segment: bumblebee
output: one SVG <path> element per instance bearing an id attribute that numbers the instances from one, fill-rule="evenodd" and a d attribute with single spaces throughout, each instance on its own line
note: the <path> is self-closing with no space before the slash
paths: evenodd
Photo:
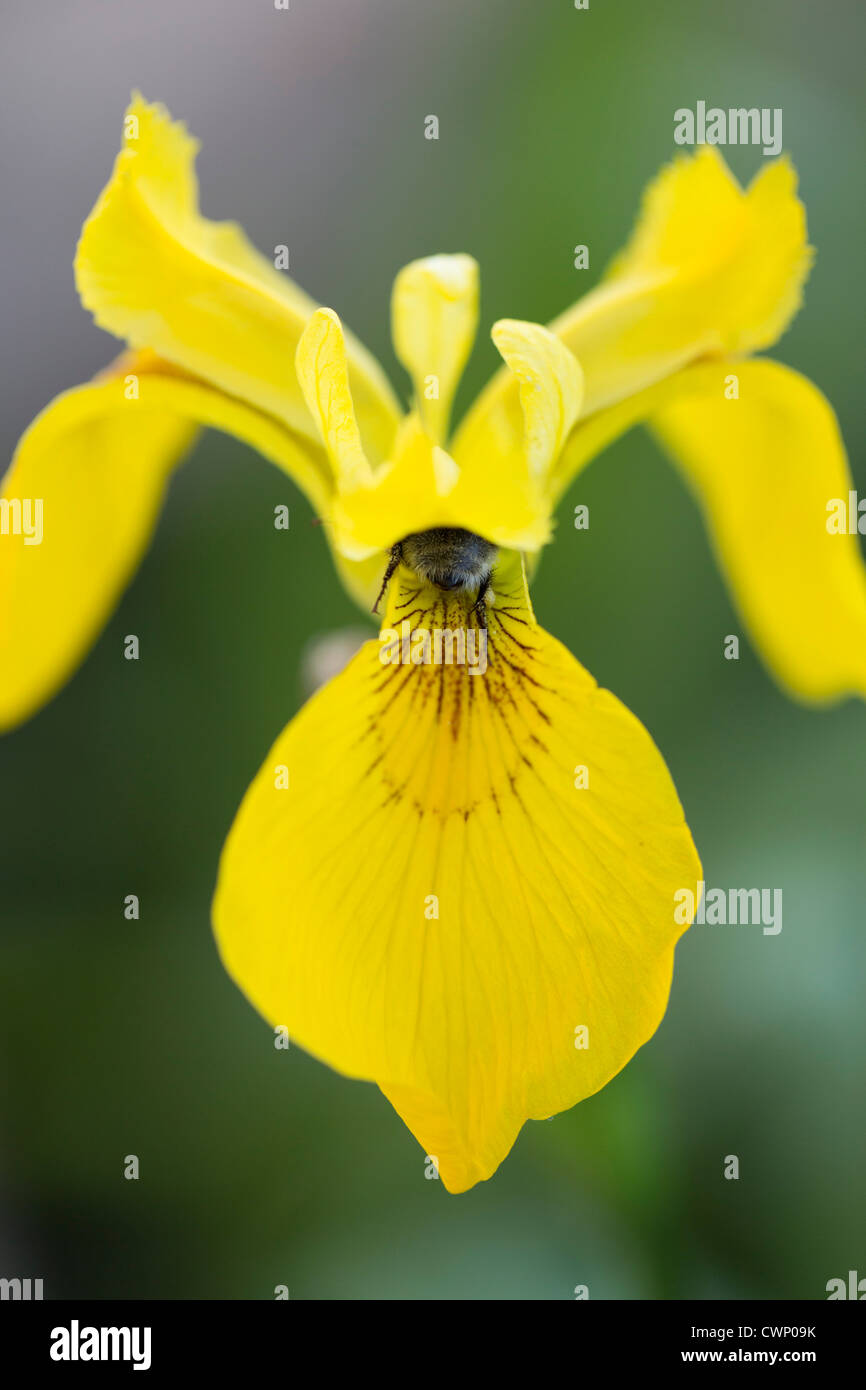
<path id="1" fill-rule="evenodd" d="M 408 535 L 392 547 L 380 590 L 372 611 L 376 612 L 390 580 L 399 564 L 404 564 L 419 577 L 443 591 L 477 591 L 473 609 L 481 627 L 487 627 L 485 598 L 490 585 L 493 568 L 498 553 L 496 547 L 476 534 L 465 529 L 440 527 Z"/>

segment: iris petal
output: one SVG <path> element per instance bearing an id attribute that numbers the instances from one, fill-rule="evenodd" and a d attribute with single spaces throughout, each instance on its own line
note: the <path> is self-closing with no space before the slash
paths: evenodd
<path id="1" fill-rule="evenodd" d="M 315 421 L 333 467 L 336 486 L 349 490 L 372 480 L 371 468 L 364 452 L 351 393 L 345 339 L 339 318 L 332 310 L 321 308 L 311 316 L 299 341 L 296 356 L 297 375 L 310 413 Z"/>
<path id="2" fill-rule="evenodd" d="M 494 578 L 486 673 L 461 665 L 382 665 L 380 643 L 369 642 L 345 671 L 315 696 L 277 741 L 242 805 L 223 854 L 213 912 L 217 939 L 226 967 L 255 1006 L 314 1054 L 345 1074 L 377 1081 L 455 1193 L 493 1174 L 528 1117 L 544 1118 L 599 1090 L 656 1030 L 667 1003 L 675 942 L 685 927 L 674 920 L 674 893 L 701 878 L 698 862 L 668 770 L 644 727 L 534 621 L 517 557 L 507 556 Z M 403 571 L 391 594 L 386 626 L 454 630 L 468 621 L 458 598 L 437 594 Z"/>
<path id="3" fill-rule="evenodd" d="M 40 503 L 43 533 L 39 543 L 29 543 L 23 533 L 0 538 L 0 730 L 14 726 L 41 706 L 68 677 L 96 639 L 149 542 L 170 474 L 188 450 L 200 424 L 232 433 L 290 474 L 319 511 L 326 506 L 328 477 L 323 451 L 291 435 L 279 422 L 179 372 L 149 354 L 127 354 L 98 380 L 62 394 L 41 413 L 23 436 L 3 483 L 2 496 L 11 506 Z M 347 579 L 358 581 L 349 564 L 344 564 Z"/>
<path id="4" fill-rule="evenodd" d="M 478 265 L 471 256 L 441 254 L 412 262 L 400 271 L 395 280 L 392 297 L 392 331 L 396 353 L 412 378 L 416 410 L 432 440 L 440 445 L 445 442 L 453 396 L 475 338 L 478 318 Z"/>
<path id="5" fill-rule="evenodd" d="M 586 382 L 585 415 L 635 393 L 706 353 L 750 353 L 776 342 L 799 307 L 812 256 L 807 240 L 805 210 L 796 195 L 796 174 L 786 158 L 765 167 L 746 190 L 741 189 L 718 152 L 708 147 L 693 157 L 678 158 L 649 186 L 633 236 L 600 286 L 550 326 L 582 361 Z"/>
<path id="6" fill-rule="evenodd" d="M 811 382 L 789 368 L 767 360 L 711 365 L 684 376 L 682 387 L 651 419 L 654 428 L 698 495 L 722 568 L 755 646 L 780 684 L 792 694 L 809 701 L 824 702 L 852 694 L 866 695 L 866 574 L 855 531 L 828 529 L 828 506 L 837 501 L 848 511 L 853 484 L 836 418 L 827 400 Z M 734 373 L 738 381 L 738 398 L 726 399 L 725 384 Z"/>
<path id="7" fill-rule="evenodd" d="M 537 517 L 547 520 L 551 509 L 549 481 L 551 472 L 579 414 L 584 389 L 580 364 L 562 342 L 542 326 L 526 321 L 500 320 L 493 326 L 492 337 L 516 383 L 517 393 L 502 397 L 503 416 L 470 416 L 466 426 L 459 431 L 454 443 L 454 455 L 463 475 L 465 488 L 502 495 L 507 490 L 530 495 Z"/>
<path id="8" fill-rule="evenodd" d="M 76 259 L 76 276 L 80 297 L 99 325 L 137 348 L 148 348 L 225 391 L 273 415 L 298 432 L 316 438 L 295 374 L 293 356 L 303 327 L 317 306 L 254 248 L 235 223 L 213 223 L 200 215 L 194 161 L 198 143 L 159 105 L 149 104 L 136 95 L 126 113 L 124 144 L 110 180 L 84 226 Z M 347 339 L 355 401 L 367 445 L 376 459 L 387 454 L 399 417 L 399 407 L 380 367 L 355 339 Z"/>
<path id="9" fill-rule="evenodd" d="M 796 173 L 785 158 L 763 169 L 747 190 L 741 189 L 718 152 L 709 147 L 692 157 L 679 157 L 649 186 L 633 236 L 601 284 L 549 326 L 581 362 L 585 383 L 582 420 L 628 399 L 705 355 L 750 352 L 776 342 L 799 307 L 812 256 L 807 241 L 805 211 L 796 194 Z M 454 448 L 458 453 L 465 433 L 480 444 L 486 430 L 496 457 L 503 455 L 510 434 L 514 450 L 521 446 L 515 402 L 516 386 L 500 371 L 481 394 L 457 432 Z"/>

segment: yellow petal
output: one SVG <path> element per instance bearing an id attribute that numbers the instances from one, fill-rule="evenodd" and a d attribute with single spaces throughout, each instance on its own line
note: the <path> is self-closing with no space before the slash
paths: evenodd
<path id="1" fill-rule="evenodd" d="M 470 431 L 461 435 L 460 450 L 453 457 L 431 441 L 429 430 L 415 412 L 406 419 L 397 434 L 392 457 L 366 478 L 354 463 L 358 448 L 349 393 L 339 355 L 339 320 L 324 309 L 312 323 L 299 349 L 298 369 L 307 397 L 336 461 L 341 450 L 347 454 L 331 516 L 335 548 L 359 562 L 375 550 L 387 549 L 409 533 L 440 526 L 466 528 L 503 547 L 535 552 L 549 539 L 551 527 L 550 483 L 548 473 L 580 409 L 581 369 L 571 353 L 542 326 L 504 319 L 494 327 L 493 338 L 521 386 L 513 405 L 522 422 L 519 447 L 514 447 L 514 432 L 510 429 L 497 456 L 496 440 L 483 431 L 477 440 Z"/>
<path id="2" fill-rule="evenodd" d="M 299 341 L 296 356 L 297 375 L 310 413 L 314 420 L 333 466 L 337 486 L 350 490 L 372 479 L 372 471 L 364 453 L 351 394 L 344 337 L 340 320 L 332 310 L 322 308 L 312 315 Z"/>
<path id="3" fill-rule="evenodd" d="M 441 444 L 446 439 L 453 396 L 475 338 L 478 316 L 478 267 L 473 257 L 462 255 L 438 255 L 412 262 L 401 270 L 395 280 L 392 297 L 392 332 L 396 354 L 412 378 L 416 408 L 432 440 Z"/>
<path id="4" fill-rule="evenodd" d="M 800 305 L 803 285 L 811 263 L 804 209 L 796 194 L 796 174 L 786 158 L 764 167 L 746 191 L 740 188 L 717 151 L 709 147 L 692 157 L 679 157 L 650 185 L 635 233 L 605 280 L 550 326 L 582 364 L 585 386 L 581 421 L 640 392 L 705 355 L 748 352 L 770 345 L 779 337 Z M 453 451 L 460 458 L 468 437 L 483 452 L 486 433 L 493 458 L 520 447 L 515 385 L 501 371 L 489 383 L 458 430 Z"/>
<path id="5" fill-rule="evenodd" d="M 552 474 L 563 446 L 579 414 L 583 389 L 581 367 L 570 351 L 544 327 L 528 322 L 502 319 L 495 324 L 491 334 L 518 389 L 501 397 L 499 409 L 488 415 L 472 413 L 454 441 L 453 453 L 461 478 L 451 501 L 474 520 L 459 522 L 504 546 L 534 553 L 550 539 L 553 504 Z"/>
<path id="6" fill-rule="evenodd" d="M 628 397 L 614 405 L 577 421 L 548 477 L 549 503 L 554 506 L 579 473 L 608 446 L 638 423 L 644 423 L 667 402 L 676 398 L 685 389 L 688 382 L 704 369 L 697 363 Z M 723 370 L 733 370 L 733 365 Z"/>
<path id="7" fill-rule="evenodd" d="M 564 648 L 535 625 L 518 562 L 508 555 L 494 577 L 486 672 L 463 665 L 382 665 L 382 644 L 370 641 L 345 671 L 315 696 L 277 741 L 242 804 L 222 857 L 213 912 L 223 962 L 249 999 L 273 1025 L 283 1024 L 300 1045 L 347 1075 L 374 1080 L 382 1087 L 454 1193 L 493 1174 L 527 1118 L 543 1118 L 595 1092 L 619 1071 L 659 1024 L 669 993 L 674 945 L 685 924 L 676 920 L 675 893 L 695 889 L 701 873 L 678 799 L 660 754 L 637 719 L 595 682 Z M 453 630 L 467 624 L 465 605 L 401 573 L 391 592 L 386 626 Z"/>
<path id="8" fill-rule="evenodd" d="M 682 390 L 652 418 L 655 428 L 698 494 L 722 568 L 752 639 L 773 674 L 789 692 L 810 701 L 828 701 L 853 693 L 866 696 L 866 575 L 856 534 L 833 532 L 834 499 L 843 505 L 850 522 L 849 493 L 853 486 L 835 415 L 822 393 L 799 373 L 767 360 L 705 366 L 683 376 Z M 732 373 L 738 378 L 739 399 L 725 398 L 725 383 Z"/>
<path id="9" fill-rule="evenodd" d="M 649 188 L 635 233 L 601 286 L 550 326 L 581 360 L 586 378 L 585 414 L 623 398 L 706 353 L 751 352 L 776 342 L 801 304 L 802 288 L 811 263 L 803 204 L 796 197 L 796 173 L 786 158 L 764 167 L 744 192 L 717 151 L 708 147 L 695 156 L 676 159 Z"/>
<path id="10" fill-rule="evenodd" d="M 296 362 L 298 378 L 332 465 L 335 494 L 326 517 L 329 537 L 336 553 L 363 570 L 365 589 L 374 571 L 366 563 L 412 532 L 442 525 L 478 529 L 491 521 L 486 491 L 465 499 L 466 487 L 454 459 L 435 443 L 415 412 L 404 418 L 396 434 L 391 456 L 373 472 L 363 451 L 350 388 L 340 319 L 331 309 L 320 309 L 312 316 L 299 342 Z M 374 579 L 368 594 L 371 602 L 378 591 L 380 579 Z M 518 522 L 526 524 L 526 514 L 517 503 Z M 497 511 L 504 513 L 501 496 Z"/>
<path id="11" fill-rule="evenodd" d="M 494 343 L 517 380 L 524 421 L 526 457 L 531 477 L 543 481 L 579 415 L 583 392 L 583 378 L 579 364 L 573 354 L 548 330 L 536 324 L 511 320 L 499 320 L 491 331 Z"/>
<path id="12" fill-rule="evenodd" d="M 408 416 L 399 430 L 392 459 L 380 466 L 367 484 L 338 494 L 329 515 L 335 549 L 356 561 L 387 549 L 410 533 L 441 526 L 461 528 L 478 533 L 497 545 L 535 550 L 548 538 L 550 529 L 549 508 L 539 502 L 538 489 L 532 485 L 524 456 L 510 477 L 503 472 L 493 482 L 484 469 L 458 467 L 454 459 L 432 441 L 415 414 Z"/>
<path id="13" fill-rule="evenodd" d="M 75 264 L 80 297 L 99 325 L 139 348 L 151 348 L 172 362 L 288 423 L 296 432 L 313 435 L 312 425 L 295 376 L 293 356 L 302 329 L 316 305 L 252 247 L 236 224 L 211 222 L 200 216 L 194 162 L 197 145 L 182 124 L 172 122 L 164 107 L 147 103 L 136 94 L 126 114 L 123 145 L 111 179 L 84 226 Z M 353 393 L 368 447 L 376 459 L 387 454 L 400 413 L 379 366 L 356 341 L 349 341 Z"/>
<path id="14" fill-rule="evenodd" d="M 10 728 L 37 710 L 63 684 L 96 639 L 148 543 L 171 470 L 187 451 L 198 423 L 230 432 L 290 473 L 319 509 L 327 504 L 327 475 L 320 449 L 299 445 L 280 424 L 144 355 L 123 357 L 105 376 L 61 395 L 39 415 L 23 437 L 3 482 L 0 545 L 0 729 Z M 26 515 L 31 519 L 29 539 L 23 524 Z M 41 537 L 36 540 L 36 517 L 41 519 Z"/>

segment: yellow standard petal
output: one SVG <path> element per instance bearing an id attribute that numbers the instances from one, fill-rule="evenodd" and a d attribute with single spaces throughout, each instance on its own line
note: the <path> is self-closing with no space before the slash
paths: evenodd
<path id="1" fill-rule="evenodd" d="M 805 210 L 796 195 L 797 178 L 787 158 L 763 167 L 746 191 L 739 186 L 718 151 L 708 146 L 693 157 L 679 157 L 650 185 L 634 235 L 599 288 L 550 325 L 582 362 L 586 380 L 585 414 L 628 396 L 698 357 L 710 353 L 747 353 L 769 346 L 779 338 L 798 309 L 813 255 L 807 241 Z"/>
<path id="2" fill-rule="evenodd" d="M 148 104 L 136 94 L 125 116 L 123 145 L 111 179 L 84 226 L 76 259 L 76 279 L 82 301 L 100 326 L 138 348 L 149 348 L 194 374 L 286 422 L 293 430 L 313 436 L 312 424 L 294 373 L 294 353 L 303 327 L 316 305 L 250 244 L 236 223 L 214 223 L 200 216 L 194 163 L 198 143 L 159 105 Z M 377 460 L 387 454 L 399 417 L 399 406 L 377 362 L 352 338 L 347 344 L 354 396 L 366 443 Z"/>
<path id="3" fill-rule="evenodd" d="M 675 894 L 700 880 L 698 860 L 665 764 L 642 724 L 534 622 L 518 557 L 507 555 L 495 575 L 485 664 L 469 642 L 466 607 L 458 598 L 429 589 L 404 570 L 392 588 L 383 633 L 309 703 L 278 740 L 245 798 L 223 853 L 214 908 L 215 933 L 227 969 L 262 1014 L 339 1071 L 380 1084 L 453 1193 L 492 1175 L 527 1118 L 544 1118 L 599 1090 L 655 1031 L 666 1008 L 675 942 L 685 927 L 675 916 Z M 426 631 L 435 658 L 435 632 L 452 634 L 451 662 L 421 663 Z M 460 664 L 458 631 L 466 644 Z"/>
<path id="4" fill-rule="evenodd" d="M 786 158 L 765 166 L 746 190 L 741 188 L 716 150 L 708 147 L 691 157 L 679 157 L 658 176 L 645 195 L 642 213 L 631 239 L 601 284 L 549 326 L 580 361 L 585 383 L 581 420 L 626 400 L 704 356 L 751 352 L 775 343 L 799 307 L 812 256 L 807 240 L 805 210 L 796 195 L 796 173 Z M 495 376 L 470 411 L 455 438 L 455 457 L 469 434 L 480 447 L 486 433 L 498 456 L 517 444 L 516 388 L 504 371 Z"/>
<path id="5" fill-rule="evenodd" d="M 461 255 L 438 255 L 415 261 L 403 268 L 396 277 L 392 297 L 392 334 L 397 355 L 413 381 L 415 408 L 432 440 L 440 445 L 445 442 L 453 396 L 475 338 L 478 318 L 478 265 L 471 256 Z"/>
<path id="6" fill-rule="evenodd" d="M 653 417 L 653 426 L 697 493 L 723 570 L 753 642 L 776 678 L 791 694 L 820 703 L 854 693 L 866 697 L 866 576 L 857 533 L 856 501 L 851 509 L 852 482 L 836 417 L 822 393 L 803 376 L 779 364 L 761 359 L 703 366 L 683 374 L 679 389 Z M 735 381 L 738 396 L 729 399 Z"/>

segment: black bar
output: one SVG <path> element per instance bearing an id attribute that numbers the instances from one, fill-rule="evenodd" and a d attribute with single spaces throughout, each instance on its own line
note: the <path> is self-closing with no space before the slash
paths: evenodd
<path id="1" fill-rule="evenodd" d="M 155 1378 L 187 1368 L 224 1375 L 236 1371 L 249 1381 L 273 1370 L 291 1383 L 311 1354 L 321 1370 L 332 1367 L 342 1348 L 351 1370 L 431 1379 L 430 1360 L 438 1351 L 452 1374 L 456 1363 L 466 1365 L 466 1336 L 488 1375 L 500 1361 L 513 1373 L 509 1360 L 518 1345 L 541 1371 L 563 1341 L 575 1379 L 589 1372 L 718 1366 L 722 1368 L 807 1366 L 823 1379 L 860 1362 L 864 1323 L 860 1311 L 839 1301 L 636 1302 L 576 1301 L 561 1315 L 543 1314 L 536 1303 L 497 1332 L 498 1316 L 489 1303 L 485 1314 L 473 1302 L 451 1322 L 422 1313 L 416 1322 L 404 1304 L 398 1324 L 379 1316 L 361 1299 L 357 1326 L 350 1305 L 295 1301 L 225 1302 L 181 1301 L 3 1302 L 0 1307 L 3 1365 L 17 1364 L 19 1376 L 35 1370 L 56 1377 L 135 1374 L 133 1357 L 142 1363 L 140 1373 Z M 537 1317 L 544 1325 L 543 1339 L 536 1336 Z M 93 1349 L 107 1359 L 83 1359 Z M 406 1361 L 407 1338 L 416 1355 Z M 127 1360 L 110 1359 L 115 1350 Z"/>

